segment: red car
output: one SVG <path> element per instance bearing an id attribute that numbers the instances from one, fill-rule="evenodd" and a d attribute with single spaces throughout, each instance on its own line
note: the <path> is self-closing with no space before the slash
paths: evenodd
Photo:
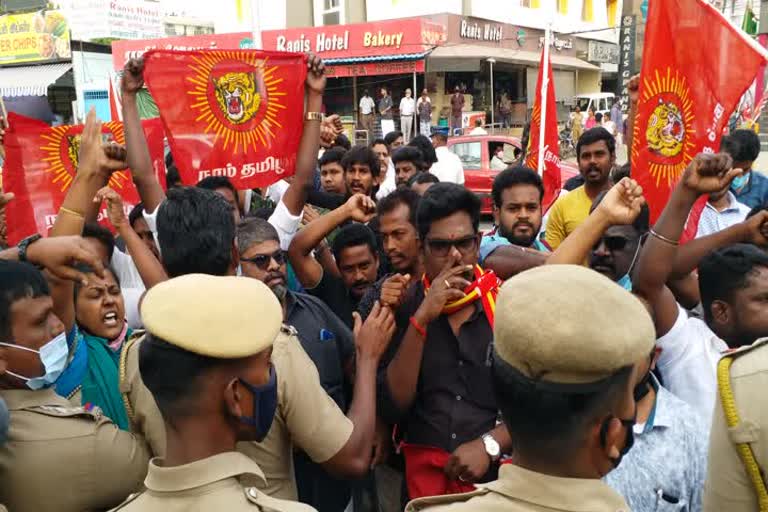
<path id="1" fill-rule="evenodd" d="M 504 147 L 504 159 L 506 164 L 514 164 L 521 150 L 521 144 L 518 138 L 506 136 L 486 135 L 478 136 L 462 136 L 449 138 L 448 143 L 449 149 L 459 156 L 463 164 L 465 177 L 465 186 L 479 196 L 482 202 L 482 214 L 492 214 L 492 199 L 491 194 L 493 180 L 500 171 L 491 169 L 490 162 L 496 148 L 500 146 Z M 562 183 L 579 174 L 578 165 L 563 161 L 560 166 Z"/>

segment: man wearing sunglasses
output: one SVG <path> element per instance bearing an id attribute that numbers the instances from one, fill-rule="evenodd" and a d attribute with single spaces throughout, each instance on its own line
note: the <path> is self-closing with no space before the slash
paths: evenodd
<path id="1" fill-rule="evenodd" d="M 490 363 L 492 350 L 494 307 L 498 281 L 494 274 L 484 272 L 478 265 L 480 236 L 479 232 L 480 200 L 463 186 L 449 183 L 438 183 L 431 187 L 421 199 L 417 212 L 417 227 L 422 246 L 424 273 L 408 291 L 396 314 L 398 330 L 389 351 L 390 361 L 379 373 L 379 409 L 383 419 L 391 424 L 398 424 L 404 439 L 403 450 L 406 461 L 406 479 L 410 498 L 464 491 L 472 488 L 472 483 L 495 478 L 499 456 L 511 443 L 503 424 L 497 425 L 498 410 L 491 384 Z"/>

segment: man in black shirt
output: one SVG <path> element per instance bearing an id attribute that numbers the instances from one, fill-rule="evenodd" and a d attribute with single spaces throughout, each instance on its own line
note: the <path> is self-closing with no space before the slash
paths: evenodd
<path id="1" fill-rule="evenodd" d="M 310 191 L 308 199 L 309 203 L 319 207 L 332 210 L 341 207 L 351 195 L 359 193 L 374 199 L 375 188 L 379 183 L 381 169 L 378 156 L 367 146 L 356 146 L 341 157 L 340 164 L 343 169 L 344 185 L 343 190 L 335 191 L 329 191 L 323 184 L 324 191 Z M 327 160 L 325 155 L 320 159 L 321 177 L 323 166 L 328 166 L 328 160 L 337 156 L 331 155 Z"/>
<path id="2" fill-rule="evenodd" d="M 355 194 L 342 206 L 320 217 L 309 224 L 296 235 L 288 251 L 290 261 L 298 279 L 308 293 L 317 297 L 328 305 L 349 328 L 353 325 L 352 312 L 356 310 L 359 302 L 370 286 L 376 281 L 379 265 L 375 234 L 364 224 L 371 220 L 375 211 L 375 204 L 371 198 L 361 194 Z M 333 240 L 332 249 L 336 264 L 326 262 L 324 267 L 316 258 L 322 256 L 317 252 L 327 250 L 321 243 L 326 236 L 339 226 L 352 221 L 359 223 L 347 225 L 340 229 Z"/>
<path id="3" fill-rule="evenodd" d="M 493 300 L 499 283 L 494 274 L 485 272 L 478 266 L 480 201 L 471 193 L 459 184 L 439 183 L 430 188 L 421 200 L 417 214 L 417 222 L 424 263 L 424 277 L 409 289 L 396 315 L 398 330 L 386 356 L 392 358 L 379 375 L 379 412 L 385 421 L 398 424 L 403 435 L 409 497 L 451 493 L 471 489 L 470 483 L 494 478 L 500 453 L 508 449 L 511 441 L 504 425 L 498 422 L 498 410 L 492 390 L 490 369 L 492 349 Z"/>
<path id="4" fill-rule="evenodd" d="M 377 205 L 378 232 L 382 259 L 387 259 L 393 273 L 385 276 L 373 285 L 361 300 L 357 310 L 363 319 L 367 318 L 376 301 L 395 310 L 399 307 L 404 292 L 410 284 L 423 274 L 421 247 L 416 222 L 416 217 L 420 196 L 409 188 L 400 188 L 383 198 Z"/>

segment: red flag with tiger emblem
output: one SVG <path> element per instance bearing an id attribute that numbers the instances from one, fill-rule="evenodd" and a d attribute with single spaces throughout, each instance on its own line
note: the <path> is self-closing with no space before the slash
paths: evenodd
<path id="1" fill-rule="evenodd" d="M 266 186 L 294 173 L 299 143 L 303 129 L 303 105 L 305 81 L 307 70 L 307 58 L 304 54 L 247 50 L 201 50 L 187 51 L 151 50 L 145 54 L 144 79 L 159 108 L 176 165 L 185 184 L 191 185 L 209 176 L 226 176 L 239 190 Z"/>
<path id="2" fill-rule="evenodd" d="M 13 192 L 16 196 L 6 207 L 7 237 L 9 245 L 14 245 L 24 238 L 36 233 L 47 235 L 55 220 L 59 209 L 77 172 L 79 145 L 84 125 L 75 125 L 51 127 L 42 122 L 13 113 L 8 113 L 9 128 L 4 139 L 6 157 L 3 172 L 3 183 L 5 192 Z M 142 121 L 156 175 L 163 187 L 165 183 L 165 174 L 162 124 L 158 118 Z M 127 211 L 141 201 L 131 178 L 130 169 L 112 173 L 109 185 L 122 196 Z M 103 139 L 125 145 L 123 122 L 107 122 L 102 125 Z M 103 209 L 99 214 L 98 221 L 108 226 L 106 213 Z"/>
<path id="3" fill-rule="evenodd" d="M 656 222 L 681 174 L 695 155 L 702 152 L 713 153 L 718 152 L 723 129 L 743 94 L 751 85 L 768 56 L 764 50 L 725 19 L 721 13 L 704 0 L 655 0 L 649 3 L 636 119 L 634 127 L 631 176 L 642 185 L 651 213 L 651 221 Z M 702 198 L 692 212 L 683 239 L 693 239 L 706 198 Z"/>
<path id="4" fill-rule="evenodd" d="M 538 172 L 540 153 L 540 132 L 542 108 L 543 103 L 542 92 L 545 76 L 548 83 L 547 88 L 545 124 L 544 131 L 544 164 L 542 177 L 545 191 L 542 203 L 543 210 L 546 211 L 556 200 L 561 190 L 561 178 L 559 150 L 559 137 L 557 121 L 557 111 L 551 61 L 545 62 L 545 55 L 542 49 L 535 99 L 530 123 L 528 147 L 526 154 L 525 165 Z"/>

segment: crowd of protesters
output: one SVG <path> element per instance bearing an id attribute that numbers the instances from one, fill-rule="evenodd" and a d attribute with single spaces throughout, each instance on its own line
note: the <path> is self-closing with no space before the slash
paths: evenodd
<path id="1" fill-rule="evenodd" d="M 442 135 L 409 137 L 393 130 L 366 146 L 349 146 L 336 116 L 306 116 L 293 176 L 262 191 L 239 191 L 223 176 L 184 186 L 171 156 L 167 162 L 167 190 L 156 179 L 135 98 L 143 83 L 143 62 L 130 60 L 120 83 L 127 147 L 101 143 L 101 123 L 90 113 L 81 139 L 78 170 L 52 228 L 0 253 L 0 501 L 10 512 L 110 510 L 315 510 L 330 512 L 380 510 L 748 511 L 764 506 L 767 414 L 763 395 L 768 372 L 768 179 L 752 169 L 761 147 L 754 132 L 737 130 L 724 138 L 720 154 L 696 156 L 688 165 L 658 221 L 651 226 L 648 206 L 630 168 L 616 166 L 616 139 L 602 126 L 580 132 L 576 149 L 580 172 L 544 217 L 542 178 L 519 163 L 498 172 L 492 185 L 494 229 L 481 233 L 481 200 L 464 186 L 464 171 Z M 129 167 L 142 202 L 126 215 L 120 195 L 107 186 L 112 172 Z M 306 111 L 320 112 L 326 80 L 321 59 L 309 57 Z M 705 200 L 695 240 L 680 244 L 689 213 Z M 721 357 L 731 351 L 731 387 L 723 383 Z M 94 222 L 103 203 L 115 233 Z M 735 397 L 741 422 L 727 412 Z M 424 100 L 410 112 L 421 116 Z"/>

